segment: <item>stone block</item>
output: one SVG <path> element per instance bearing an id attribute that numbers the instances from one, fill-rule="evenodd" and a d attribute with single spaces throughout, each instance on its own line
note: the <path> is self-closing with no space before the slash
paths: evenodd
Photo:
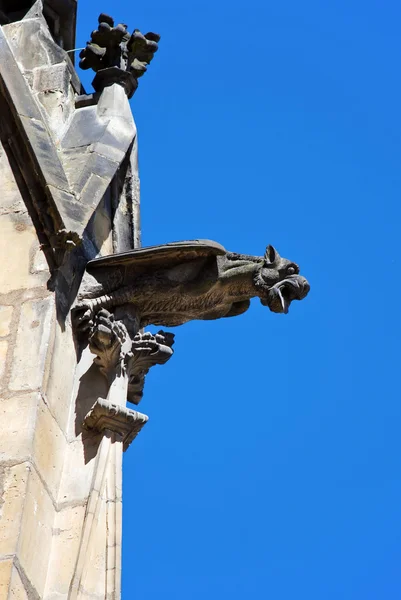
<path id="1" fill-rule="evenodd" d="M 25 133 L 30 145 L 35 151 L 35 157 L 39 164 L 43 178 L 47 184 L 64 190 L 68 190 L 69 186 L 61 161 L 54 144 L 48 132 L 41 119 L 36 119 L 20 116 L 21 123 L 24 129 Z"/>
<path id="2" fill-rule="evenodd" d="M 51 354 L 51 360 L 48 380 L 45 390 L 46 400 L 61 430 L 68 436 L 68 422 L 71 404 L 73 381 L 72 373 L 74 373 L 76 365 L 76 355 L 71 328 L 67 323 L 65 332 L 56 326 L 55 338 Z"/>
<path id="3" fill-rule="evenodd" d="M 107 121 L 102 121 L 98 118 L 97 113 L 96 106 L 91 106 L 82 108 L 76 111 L 70 126 L 63 139 L 62 140 L 62 145 L 63 149 L 70 149 L 84 146 L 88 146 L 102 138 L 107 127 Z"/>
<path id="4" fill-rule="evenodd" d="M 26 590 L 19 574 L 15 566 L 14 566 L 12 570 L 10 586 L 8 600 L 30 600 L 32 597 L 32 595 L 28 596 L 28 592 Z"/>
<path id="5" fill-rule="evenodd" d="M 0 28 L 0 54 L 3 58 L 0 62 L 0 73 L 6 88 L 12 100 L 14 108 L 18 114 L 33 118 L 41 118 L 39 109 L 31 95 L 29 86 L 21 72 L 6 36 L 5 32 L 5 28 Z M 11 34 L 10 39 L 11 43 L 15 39 L 11 30 L 14 24 L 6 26 L 7 32 Z M 15 41 L 13 48 L 18 47 L 18 41 Z"/>
<path id="6" fill-rule="evenodd" d="M 26 207 L 22 200 L 19 190 L 9 163 L 8 158 L 2 145 L 0 143 L 0 173 L 1 191 L 0 214 L 4 214 L 12 212 L 20 213 L 22 212 L 26 212 Z"/>
<path id="7" fill-rule="evenodd" d="M 51 37 L 50 33 L 40 18 L 32 18 L 16 22 L 6 26 L 5 32 L 13 52 L 24 71 L 30 71 L 45 64 L 55 64 L 63 61 L 65 54 L 61 48 L 55 44 Z"/>
<path id="8" fill-rule="evenodd" d="M 104 195 L 107 189 L 109 184 L 109 180 L 103 178 L 94 173 L 92 173 L 89 177 L 82 191 L 81 196 L 82 201 L 90 210 L 90 214 L 92 214 L 93 210 L 98 206 Z"/>
<path id="9" fill-rule="evenodd" d="M 93 216 L 87 228 L 87 231 L 97 251 L 97 254 L 104 255 L 113 254 L 113 228 L 111 218 L 111 210 L 109 201 L 109 195 L 106 191 L 106 193 L 93 214 Z"/>
<path id="10" fill-rule="evenodd" d="M 62 479 L 59 491 L 58 501 L 61 507 L 64 503 L 79 502 L 85 502 L 89 495 L 91 489 L 93 473 L 95 465 L 95 460 L 86 461 L 85 456 L 85 449 L 80 436 L 77 440 L 69 444 L 66 451 Z M 93 452 L 95 454 L 96 447 Z"/>
<path id="11" fill-rule="evenodd" d="M 13 306 L 0 306 L 0 337 L 4 337 L 10 334 L 10 327 L 13 311 Z"/>
<path id="12" fill-rule="evenodd" d="M 16 553 L 21 529 L 21 522 L 26 492 L 30 471 L 29 463 L 25 462 L 13 467 L 0 467 L 0 488 L 2 501 L 0 512 L 0 556 L 12 555 Z"/>
<path id="13" fill-rule="evenodd" d="M 47 273 L 35 274 L 30 273 L 30 256 L 32 248 L 37 241 L 36 234 L 32 224 L 27 224 L 26 219 L 15 219 L 10 215 L 0 215 L 0 256 L 4 257 L 9 256 L 9 260 L 3 262 L 0 272 L 0 293 L 3 294 L 16 290 L 42 286 L 46 281 Z M 10 248 L 12 248 L 12 253 L 10 257 Z"/>
<path id="14" fill-rule="evenodd" d="M 63 190 L 51 185 L 46 185 L 46 191 L 49 197 L 49 194 L 52 201 L 55 203 L 58 213 L 62 219 L 63 225 L 68 232 L 73 232 L 72 239 L 77 242 L 86 225 L 86 215 L 84 207 L 77 201 L 73 195 Z"/>
<path id="15" fill-rule="evenodd" d="M 52 539 L 52 531 L 55 518 L 55 509 L 50 497 L 34 468 L 32 469 L 29 476 L 21 525 L 18 552 L 20 563 L 28 579 L 36 590 L 40 598 L 43 597 L 50 556 Z"/>
<path id="16" fill-rule="evenodd" d="M 38 242 L 35 246 L 33 254 L 33 258 L 31 267 L 30 272 L 34 274 L 37 273 L 41 273 L 45 272 L 48 277 L 49 275 L 49 267 L 45 255 Z"/>
<path id="17" fill-rule="evenodd" d="M 135 127 L 130 104 L 123 87 L 117 84 L 106 87 L 101 94 L 97 107 L 97 113 L 100 118 L 106 118 L 110 119 L 113 117 L 125 121 L 125 127 L 133 129 L 135 135 Z"/>
<path id="18" fill-rule="evenodd" d="M 100 142 L 96 142 L 90 146 L 90 151 L 102 156 L 107 157 L 111 161 L 121 164 L 125 157 L 126 153 L 120 149 L 111 147 L 105 145 Z"/>
<path id="19" fill-rule="evenodd" d="M 86 506 L 78 506 L 76 507 L 69 507 L 57 513 L 53 529 L 53 537 L 51 555 L 49 567 L 48 577 L 46 585 L 46 598 L 67 598 L 71 582 L 74 572 L 82 536 L 83 524 L 85 516 Z"/>
<path id="20" fill-rule="evenodd" d="M 2 434 L 0 437 L 0 464 L 3 462 L 22 462 L 30 459 L 32 455 L 32 446 L 34 437 L 37 409 L 40 397 L 38 393 L 31 393 L 4 399 L 0 399 L 0 421 L 2 425 Z"/>
<path id="21" fill-rule="evenodd" d="M 5 340 L 0 340 L 0 382 L 5 374 L 6 364 L 7 353 L 8 349 L 8 342 Z"/>
<path id="22" fill-rule="evenodd" d="M 33 82 L 35 91 L 40 92 L 44 92 L 59 91 L 63 93 L 63 96 L 68 96 L 68 94 L 71 76 L 67 64 L 65 62 L 55 65 L 42 67 L 35 69 Z"/>
<path id="23" fill-rule="evenodd" d="M 13 561 L 10 559 L 0 560 L 0 599 L 8 600 L 8 594 L 10 586 L 11 577 Z"/>
<path id="24" fill-rule="evenodd" d="M 14 355 L 10 389 L 14 391 L 21 390 L 32 390 L 39 389 L 42 385 L 44 376 L 49 343 L 51 338 L 54 307 L 54 297 L 26 302 L 22 305 L 15 350 Z"/>
<path id="25" fill-rule="evenodd" d="M 75 182 L 80 178 L 82 171 L 90 155 L 89 146 L 87 148 L 83 147 L 75 148 L 63 151 L 62 158 L 66 174 L 71 186 L 75 186 Z"/>
<path id="26" fill-rule="evenodd" d="M 95 152 L 84 153 L 85 161 L 82 165 L 82 170 L 78 177 L 76 177 L 74 185 L 77 192 L 81 192 L 92 173 L 97 175 L 102 178 L 108 180 L 109 183 L 116 173 L 119 166 L 119 163 L 110 160 L 104 156 Z"/>
<path id="27" fill-rule="evenodd" d="M 42 400 L 39 405 L 35 430 L 34 447 L 33 453 L 34 463 L 41 477 L 45 483 L 55 503 L 57 500 L 58 490 L 62 474 L 63 464 L 67 447 L 67 442 L 61 430 L 45 404 Z"/>

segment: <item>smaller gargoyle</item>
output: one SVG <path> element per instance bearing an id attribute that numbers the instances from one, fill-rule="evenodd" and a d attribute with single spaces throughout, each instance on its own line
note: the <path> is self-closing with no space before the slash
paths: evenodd
<path id="1" fill-rule="evenodd" d="M 141 249 L 97 259 L 88 263 L 85 276 L 81 286 L 77 304 L 73 310 L 73 318 L 78 333 L 91 328 L 94 316 L 102 308 L 135 315 L 138 329 L 147 325 L 177 326 L 192 320 L 204 320 L 224 318 L 240 315 L 248 309 L 251 297 L 259 297 L 262 304 L 277 313 L 287 313 L 292 301 L 304 299 L 311 288 L 306 279 L 299 274 L 298 264 L 281 257 L 272 246 L 268 246 L 264 256 L 252 256 L 227 252 L 220 244 L 206 240 L 194 240 Z"/>

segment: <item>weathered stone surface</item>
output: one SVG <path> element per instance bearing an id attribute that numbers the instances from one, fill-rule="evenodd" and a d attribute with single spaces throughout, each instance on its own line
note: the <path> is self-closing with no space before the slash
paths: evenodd
<path id="1" fill-rule="evenodd" d="M 113 224 L 111 218 L 110 195 L 107 190 L 99 204 L 86 230 L 86 233 L 93 243 L 97 256 L 112 254 L 114 249 L 113 230 Z"/>
<path id="2" fill-rule="evenodd" d="M 5 375 L 6 362 L 8 347 L 8 342 L 5 340 L 0 340 L 0 381 L 2 380 L 4 373 Z"/>
<path id="3" fill-rule="evenodd" d="M 41 477 L 45 482 L 54 502 L 56 502 L 58 493 L 67 446 L 66 440 L 61 430 L 45 404 L 41 401 L 39 406 L 35 428 L 35 434 L 33 452 L 34 463 Z"/>
<path id="4" fill-rule="evenodd" d="M 19 560 L 28 578 L 41 597 L 43 596 L 48 569 L 52 538 L 52 532 L 55 516 L 55 510 L 50 497 L 34 468 L 30 474 L 26 491 L 24 508 L 20 531 L 19 548 Z"/>
<path id="5" fill-rule="evenodd" d="M 120 598 L 120 576 L 121 554 L 120 550 L 121 536 L 121 464 L 122 450 L 121 437 L 117 434 L 106 432 L 100 444 L 96 459 L 96 464 L 82 534 L 78 557 L 71 586 L 71 600 L 97 598 Z"/>
<path id="6" fill-rule="evenodd" d="M 51 349 L 51 361 L 49 367 L 49 375 L 45 390 L 45 396 L 50 409 L 62 431 L 68 436 L 68 420 L 70 411 L 72 390 L 74 383 L 72 375 L 76 365 L 76 355 L 72 335 L 71 328 L 67 323 L 65 333 L 56 327 L 54 343 Z"/>
<path id="7" fill-rule="evenodd" d="M 70 443 L 66 449 L 62 478 L 59 490 L 58 502 L 61 507 L 66 504 L 71 503 L 84 503 L 88 496 L 91 488 L 93 473 L 95 462 L 94 460 L 88 462 L 85 453 L 85 447 L 80 435 L 76 441 Z M 93 454 L 95 454 L 97 448 L 98 440 L 94 440 L 93 449 Z"/>
<path id="8" fill-rule="evenodd" d="M 21 529 L 21 521 L 30 470 L 29 463 L 26 462 L 12 467 L 0 467 L 0 487 L 2 491 L 2 504 L 0 510 L 0 557 L 15 554 L 17 550 L 18 542 Z"/>
<path id="9" fill-rule="evenodd" d="M 84 189 L 85 185 L 92 173 L 95 173 L 97 176 L 107 180 L 107 186 L 115 174 L 119 166 L 118 162 L 114 162 L 103 156 L 94 152 L 88 152 L 90 153 L 85 155 L 85 159 L 84 167 L 81 172 L 76 173 L 76 177 L 74 184 L 75 189 L 80 191 Z"/>
<path id="10" fill-rule="evenodd" d="M 11 559 L 7 559 L 1 560 L 0 558 L 0 599 L 8 600 L 8 594 L 10 585 L 12 568 L 13 562 Z"/>
<path id="11" fill-rule="evenodd" d="M 70 248 L 79 242 L 79 238 L 85 228 L 87 221 L 88 212 L 84 206 L 76 200 L 75 196 L 72 194 L 52 185 L 46 185 L 45 189 L 48 194 L 48 197 L 52 199 L 63 216 L 63 223 L 66 228 L 57 232 L 61 234 L 60 239 L 66 234 L 68 234 L 66 238 Z"/>
<path id="12" fill-rule="evenodd" d="M 38 242 L 34 246 L 32 250 L 33 258 L 30 271 L 33 274 L 46 273 L 47 276 L 49 276 L 49 267 L 45 255 Z"/>
<path id="13" fill-rule="evenodd" d="M 13 566 L 11 577 L 11 581 L 9 595 L 8 600 L 31 600 L 18 572 L 17 568 Z"/>
<path id="14" fill-rule="evenodd" d="M 10 47 L 9 42 L 6 36 L 6 32 L 7 28 L 13 28 L 15 25 L 8 25 L 0 29 L 0 54 L 2 58 L 0 69 L 0 74 L 8 91 L 12 97 L 15 109 L 19 115 L 25 115 L 26 117 L 40 119 L 41 117 L 39 109 L 33 101 L 29 92 L 29 87 L 18 67 L 15 57 Z"/>
<path id="15" fill-rule="evenodd" d="M 7 156 L 1 143 L 0 146 L 0 172 L 1 192 L 0 215 L 10 213 L 26 213 L 26 207 L 20 195 L 18 187 Z"/>
<path id="16" fill-rule="evenodd" d="M 64 96 L 68 96 L 71 77 L 68 65 L 64 62 L 59 63 L 50 67 L 46 66 L 41 66 L 35 69 L 34 73 L 33 86 L 37 92 L 49 93 L 51 92 L 60 91 Z"/>
<path id="17" fill-rule="evenodd" d="M 22 462 L 30 459 L 32 454 L 32 445 L 35 428 L 37 407 L 40 397 L 38 393 L 32 393 L 0 399 L 0 421 L 2 425 L 2 434 L 0 437 L 0 464 L 6 462 Z"/>
<path id="18" fill-rule="evenodd" d="M 62 163 L 51 138 L 46 128 L 41 119 L 29 118 L 21 115 L 20 119 L 26 135 L 32 148 L 35 148 L 35 156 L 47 184 L 63 190 L 69 190 L 69 185 L 63 169 Z"/>
<path id="19" fill-rule="evenodd" d="M 102 122 L 98 120 L 96 107 L 85 107 L 76 111 L 72 122 L 62 141 L 62 149 L 68 149 L 75 148 L 89 145 L 101 139 L 107 126 L 107 122 Z"/>
<path id="20" fill-rule="evenodd" d="M 43 381 L 47 356 L 48 348 L 52 333 L 52 325 L 54 309 L 54 298 L 45 298 L 24 303 L 21 308 L 21 314 L 18 328 L 18 332 L 14 356 L 10 389 L 14 391 L 21 390 L 32 390 L 39 389 Z"/>
<path id="21" fill-rule="evenodd" d="M 0 337 L 8 336 L 10 332 L 10 326 L 14 308 L 11 306 L 0 306 Z"/>
<path id="22" fill-rule="evenodd" d="M 57 513 L 53 528 L 53 535 L 51 553 L 48 576 L 46 584 L 46 593 L 45 597 L 50 600 L 55 599 L 67 598 L 69 589 L 74 571 L 81 539 L 86 506 L 77 506 L 75 507 L 68 507 Z"/>
<path id="23" fill-rule="evenodd" d="M 37 15 L 36 18 L 27 19 L 5 26 L 5 32 L 11 48 L 19 63 L 24 71 L 33 71 L 35 68 L 60 63 L 64 61 L 65 53 L 54 41 L 49 31 L 44 25 L 42 15 Z"/>
<path id="24" fill-rule="evenodd" d="M 46 273 L 39 274 L 30 272 L 30 258 L 32 250 L 37 243 L 37 238 L 33 226 L 29 224 L 29 220 L 26 216 L 16 219 L 9 215 L 2 215 L 0 218 L 0 256 L 4 257 L 9 256 L 10 248 L 14 249 L 13 250 L 12 260 L 4 260 L 0 272 L 0 294 L 5 294 L 15 290 L 24 289 L 43 285 L 46 281 Z"/>

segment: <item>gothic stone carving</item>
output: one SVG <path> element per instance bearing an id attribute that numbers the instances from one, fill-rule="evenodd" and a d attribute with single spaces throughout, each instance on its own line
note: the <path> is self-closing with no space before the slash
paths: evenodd
<path id="1" fill-rule="evenodd" d="M 97 74 L 93 82 L 93 86 L 97 92 L 102 91 L 107 86 L 118 83 L 124 87 L 130 99 L 138 87 L 137 79 L 145 73 L 158 47 L 160 35 L 150 32 L 144 35 L 138 29 L 131 35 L 124 24 L 119 24 L 115 27 L 114 20 L 109 16 L 102 13 L 98 20 L 98 29 L 92 32 L 91 39 L 84 50 L 80 54 L 80 68 L 85 69 L 93 69 Z"/>
<path id="2" fill-rule="evenodd" d="M 117 376 L 126 375 L 128 382 L 127 400 L 137 405 L 142 400 L 145 377 L 152 366 L 165 364 L 173 354 L 174 335 L 160 330 L 156 335 L 146 332 L 138 332 L 131 338 L 130 332 L 135 331 L 132 327 L 132 323 L 116 320 L 114 315 L 102 308 L 95 316 L 88 338 L 90 351 L 97 356 L 94 361 L 103 375 L 107 378 L 110 388 Z"/>
<path id="3" fill-rule="evenodd" d="M 78 303 L 74 310 L 74 320 L 79 332 L 91 327 L 94 315 L 103 307 L 113 311 L 116 307 L 129 306 L 137 315 L 140 328 L 149 324 L 169 326 L 176 326 L 195 319 L 205 320 L 236 316 L 245 312 L 249 307 L 251 297 L 259 297 L 263 305 L 278 313 L 287 313 L 292 300 L 301 300 L 308 294 L 310 287 L 306 279 L 300 275 L 298 265 L 289 260 L 282 258 L 272 246 L 268 247 L 263 257 L 245 255 L 227 252 L 220 244 L 205 240 L 170 244 L 137 250 L 94 260 L 87 264 L 87 272 L 82 283 Z"/>
<path id="4" fill-rule="evenodd" d="M 89 347 L 92 353 L 96 355 L 95 362 L 101 371 L 110 381 L 113 377 L 116 369 L 121 368 L 121 364 L 125 359 L 125 355 L 129 353 L 131 344 L 126 342 L 129 338 L 127 331 L 123 324 L 115 320 L 113 315 L 105 310 L 101 310 L 97 315 L 89 336 Z M 122 352 L 124 344 L 126 347 L 126 353 Z"/>
<path id="5" fill-rule="evenodd" d="M 122 436 L 124 452 L 136 437 L 148 420 L 147 416 L 134 410 L 129 409 L 110 402 L 104 399 L 99 398 L 85 418 L 84 423 L 84 428 L 89 431 L 95 431 L 102 434 L 106 430 L 114 432 Z"/>
<path id="6" fill-rule="evenodd" d="M 134 338 L 132 346 L 132 356 L 128 362 L 128 400 L 134 404 L 138 404 L 142 398 L 145 378 L 151 367 L 157 364 L 162 365 L 166 363 L 171 357 L 173 353 L 174 335 L 160 330 L 156 335 L 146 332 L 140 332 Z"/>

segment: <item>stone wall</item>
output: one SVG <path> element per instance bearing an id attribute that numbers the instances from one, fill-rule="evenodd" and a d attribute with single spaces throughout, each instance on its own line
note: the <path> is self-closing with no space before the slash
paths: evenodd
<path id="1" fill-rule="evenodd" d="M 2 192 L 0 207 L 0 253 L 2 265 L 0 269 L 0 421 L 1 425 L 0 450 L 0 597 L 6 599 L 9 586 L 15 598 L 29 598 L 28 592 L 36 588 L 38 595 L 44 588 L 45 578 L 44 571 L 55 511 L 55 498 L 59 470 L 56 454 L 49 453 L 49 442 L 55 443 L 49 433 L 52 427 L 57 431 L 55 439 L 62 441 L 64 435 L 52 411 L 44 392 L 49 373 L 55 333 L 55 308 L 53 295 L 47 290 L 46 283 L 49 278 L 49 271 L 38 241 L 36 232 L 20 194 L 5 152 L 0 148 L 0 184 Z"/>
<path id="2" fill-rule="evenodd" d="M 107 564 L 119 563 L 121 528 L 121 440 L 82 431 L 82 420 L 98 395 L 107 396 L 106 382 L 96 371 L 91 375 L 93 356 L 87 349 L 82 355 L 76 378 L 77 355 L 69 320 L 60 324 L 57 319 L 54 294 L 46 289 L 50 274 L 31 220 L 21 197 L 5 152 L 0 148 L 0 184 L 3 194 L 0 204 L 0 254 L 2 261 L 0 272 L 0 579 L 0 598 L 18 600 L 74 598 L 107 598 L 106 577 Z M 114 572 L 112 588 L 111 599 L 119 587 L 119 573 Z M 109 557 L 111 546 L 114 557 Z M 105 485 L 111 479 L 114 485 Z"/>
<path id="3" fill-rule="evenodd" d="M 78 348 L 71 324 L 70 311 L 88 260 L 106 254 L 127 251 L 140 244 L 136 127 L 124 87 L 114 83 L 93 97 L 85 95 L 68 55 L 53 41 L 42 13 L 42 3 L 38 0 L 23 20 L 0 28 L 0 216 L 0 600 L 117 600 L 120 596 L 121 540 L 121 488 L 122 452 L 134 438 L 147 417 L 126 409 L 127 381 L 124 389 L 113 387 L 95 363 L 87 343 Z"/>

